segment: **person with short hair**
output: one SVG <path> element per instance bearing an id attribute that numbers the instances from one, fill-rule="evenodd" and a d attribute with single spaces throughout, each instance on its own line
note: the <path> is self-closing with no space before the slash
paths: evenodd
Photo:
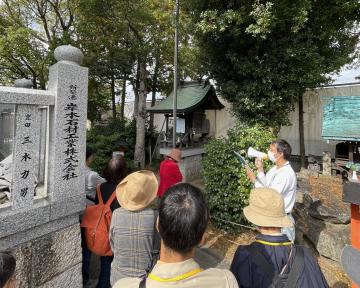
<path id="1" fill-rule="evenodd" d="M 285 212 L 284 200 L 276 190 L 267 188 L 256 188 L 251 191 L 249 201 L 249 205 L 243 209 L 244 215 L 248 221 L 255 225 L 260 232 L 255 241 L 249 245 L 240 245 L 235 254 L 230 269 L 236 277 L 239 287 L 243 288 L 260 287 L 258 288 L 278 287 L 327 288 L 328 285 L 318 264 L 312 255 L 305 247 L 296 245 L 289 241 L 288 237 L 281 232 L 281 228 L 290 226 L 292 223 Z M 290 282 L 285 286 L 271 286 L 274 280 L 282 281 L 287 278 Z M 280 273 L 283 277 L 277 277 Z M 289 276 L 293 273 L 292 277 Z"/>
<path id="2" fill-rule="evenodd" d="M 290 218 L 293 224 L 292 226 L 284 228 L 283 231 L 291 241 L 295 241 L 295 230 L 294 226 L 295 222 L 291 214 L 295 203 L 296 198 L 297 178 L 295 173 L 289 162 L 292 150 L 290 144 L 286 141 L 281 139 L 271 142 L 268 152 L 268 159 L 275 164 L 265 175 L 262 159 L 260 158 L 256 158 L 255 163 L 257 170 L 257 178 L 255 175 L 250 169 L 247 169 L 247 175 L 250 181 L 254 183 L 256 188 L 263 187 L 274 189 L 280 193 L 284 199 L 285 203 L 285 211 Z"/>
<path id="3" fill-rule="evenodd" d="M 160 169 L 159 173 L 160 177 L 160 182 L 157 195 L 160 199 L 167 189 L 173 185 L 182 181 L 183 177 L 179 168 L 178 164 L 181 160 L 181 156 L 182 156 L 181 150 L 177 149 L 172 149 L 171 151 L 160 164 Z"/>
<path id="4" fill-rule="evenodd" d="M 85 184 L 86 204 L 89 205 L 93 205 L 95 201 L 96 187 L 97 185 L 105 182 L 106 181 L 104 178 L 100 177 L 98 173 L 94 171 L 90 168 L 91 165 L 94 160 L 95 155 L 95 151 L 90 147 L 86 147 L 86 155 L 85 176 Z"/>
<path id="5" fill-rule="evenodd" d="M 195 247 L 204 242 L 204 235 L 209 219 L 209 212 L 203 195 L 201 190 L 190 184 L 184 183 L 179 183 L 169 188 L 165 193 L 161 199 L 159 207 L 159 217 L 157 223 L 157 228 L 161 237 L 161 242 L 160 259 L 149 274 L 142 279 L 138 278 L 126 278 L 122 279 L 115 284 L 114 288 L 119 288 L 123 287 L 132 288 L 144 287 L 151 288 L 157 288 L 178 287 L 187 288 L 191 287 L 222 288 L 237 288 L 238 286 L 233 274 L 228 270 L 212 268 L 205 270 L 201 269 L 199 265 L 194 259 L 195 251 Z"/>
<path id="6" fill-rule="evenodd" d="M 16 259 L 10 253 L 0 252 L 0 288 L 15 288 L 16 286 L 15 270 L 16 266 Z"/>

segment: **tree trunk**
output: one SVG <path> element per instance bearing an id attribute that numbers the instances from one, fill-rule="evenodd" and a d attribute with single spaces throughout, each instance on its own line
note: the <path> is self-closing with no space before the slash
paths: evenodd
<path id="1" fill-rule="evenodd" d="M 138 115 L 139 97 L 139 88 L 140 70 L 140 64 L 138 59 L 137 70 L 135 82 L 135 86 L 133 83 L 134 95 L 135 93 L 134 108 L 134 117 L 136 120 L 137 115 Z"/>
<path id="2" fill-rule="evenodd" d="M 112 105 L 112 115 L 115 120 L 116 117 L 116 109 L 115 92 L 115 78 L 113 74 L 111 76 L 111 89 Z"/>
<path id="3" fill-rule="evenodd" d="M 144 168 L 145 164 L 145 132 L 146 110 L 146 98 L 147 94 L 146 87 L 146 77 L 147 79 L 146 62 L 142 60 L 139 64 L 139 85 L 138 98 L 137 115 L 135 115 L 136 123 L 136 142 L 135 147 L 134 160 L 136 167 L 140 168 Z"/>
<path id="4" fill-rule="evenodd" d="M 123 122 L 124 119 L 124 114 L 125 104 L 126 88 L 126 82 L 127 76 L 128 75 L 124 74 L 123 83 L 122 91 L 121 104 L 121 112 L 120 117 Z"/>
<path id="5" fill-rule="evenodd" d="M 156 99 L 157 84 L 158 72 L 159 67 L 158 66 L 158 59 L 155 59 L 155 66 L 153 78 L 152 83 L 152 94 L 151 107 L 155 105 Z M 150 119 L 149 130 L 152 131 L 154 127 L 154 115 L 152 112 L 150 115 Z"/>
<path id="6" fill-rule="evenodd" d="M 306 168 L 305 150 L 304 131 L 304 120 L 303 113 L 304 115 L 303 106 L 303 93 L 301 93 L 299 97 L 298 105 L 299 113 L 299 142 L 300 148 L 301 166 L 302 168 Z"/>
<path id="7" fill-rule="evenodd" d="M 154 73 L 152 81 L 152 94 L 151 107 L 153 107 L 155 105 L 156 99 L 157 83 L 158 73 L 158 60 L 159 59 L 155 58 L 155 66 Z M 151 134 L 151 136 L 148 142 L 149 156 L 149 163 L 151 166 L 152 162 L 152 153 L 153 149 L 152 144 L 152 137 L 153 135 Z M 149 130 L 152 134 L 154 127 L 154 114 L 152 113 L 150 113 L 150 117 Z"/>

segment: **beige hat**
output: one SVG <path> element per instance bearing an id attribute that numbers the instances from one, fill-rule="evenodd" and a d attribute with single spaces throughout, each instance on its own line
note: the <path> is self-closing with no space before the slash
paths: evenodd
<path id="1" fill-rule="evenodd" d="M 157 194 L 158 186 L 158 182 L 156 177 L 154 173 L 150 171 L 146 170 L 140 170 L 142 171 L 135 172 L 129 175 L 121 181 L 118 185 L 116 189 L 116 196 L 118 201 L 123 208 L 130 211 L 136 211 L 141 210 L 147 207 L 155 198 Z"/>
<path id="2" fill-rule="evenodd" d="M 177 149 L 173 148 L 175 149 L 172 149 L 170 153 L 167 156 L 173 159 L 178 162 L 182 161 L 181 160 L 181 156 L 182 154 L 181 150 Z"/>
<path id="3" fill-rule="evenodd" d="M 283 198 L 276 190 L 268 188 L 254 188 L 250 194 L 249 205 L 243 209 L 244 214 L 247 219 L 252 223 L 258 226 L 263 227 L 275 227 L 279 228 L 292 226 L 293 224 L 285 213 L 284 202 Z"/>

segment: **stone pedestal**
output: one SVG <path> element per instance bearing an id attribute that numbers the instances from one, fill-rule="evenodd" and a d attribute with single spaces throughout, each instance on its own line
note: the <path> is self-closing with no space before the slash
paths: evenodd
<path id="1" fill-rule="evenodd" d="M 11 249 L 17 261 L 16 270 L 16 276 L 19 287 L 82 287 L 82 274 L 81 241 L 79 225 L 78 223 L 71 226 L 35 239 L 17 246 Z"/>

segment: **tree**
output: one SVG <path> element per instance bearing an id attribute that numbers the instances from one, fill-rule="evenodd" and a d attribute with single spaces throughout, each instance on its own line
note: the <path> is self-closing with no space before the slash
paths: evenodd
<path id="1" fill-rule="evenodd" d="M 188 2 L 188 9 L 193 10 L 193 19 L 197 26 L 198 32 L 197 37 L 200 46 L 206 53 L 205 57 L 209 73 L 215 80 L 222 96 L 233 104 L 233 111 L 240 120 L 249 123 L 260 123 L 277 128 L 281 125 L 288 124 L 288 113 L 294 109 L 295 102 L 302 104 L 301 97 L 306 88 L 312 88 L 330 82 L 329 73 L 338 71 L 345 64 L 351 62 L 356 55 L 355 50 L 359 37 L 359 32 L 356 26 L 360 17 L 360 1 L 334 0 L 285 0 L 263 1 L 257 0 L 249 1 L 193 0 Z"/>
<path id="2" fill-rule="evenodd" d="M 0 2 L 0 31 L 2 32 L 0 36 L 0 68 L 1 74 L 0 81 L 5 84 L 18 78 L 28 78 L 32 80 L 34 88 L 45 88 L 48 73 L 47 69 L 49 65 L 54 62 L 53 55 L 53 51 L 58 45 L 65 44 L 69 44 L 73 42 L 73 33 L 74 13 L 76 9 L 75 1 L 69 0 L 4 0 Z"/>
<path id="3" fill-rule="evenodd" d="M 79 42 L 86 55 L 86 64 L 89 68 L 91 79 L 108 90 L 109 100 L 111 104 L 113 118 L 117 118 L 116 97 L 120 95 L 120 81 L 124 81 L 131 70 L 135 60 L 131 52 L 131 46 L 127 38 L 127 26 L 121 11 L 117 6 L 120 1 L 108 0 L 110 1 L 98 0 L 79 0 L 79 7 L 77 15 L 76 30 Z"/>

